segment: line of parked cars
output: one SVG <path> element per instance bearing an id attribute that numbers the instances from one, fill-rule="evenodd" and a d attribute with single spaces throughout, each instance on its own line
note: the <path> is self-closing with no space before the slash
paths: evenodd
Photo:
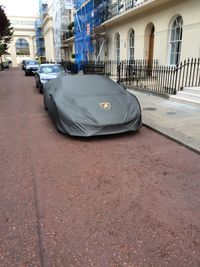
<path id="1" fill-rule="evenodd" d="M 132 94 L 125 90 L 123 86 L 102 75 L 96 75 L 92 74 L 86 75 L 69 75 L 67 71 L 63 68 L 61 64 L 38 64 L 38 62 L 34 60 L 28 60 L 22 65 L 22 69 L 25 71 L 25 75 L 34 74 L 35 76 L 35 84 L 41 94 L 43 92 L 43 101 L 45 109 L 48 111 L 58 131 L 68 135 L 75 136 L 90 137 L 88 136 L 114 134 L 138 130 L 142 126 L 141 111 L 141 107 L 136 97 Z"/>
<path id="2" fill-rule="evenodd" d="M 63 68 L 61 64 L 54 63 L 50 63 L 38 64 L 40 63 L 36 60 L 23 60 L 22 63 L 22 70 L 24 70 L 25 74 L 25 76 L 32 75 L 33 75 L 35 76 L 35 80 L 36 88 L 39 88 L 39 92 L 42 93 L 43 91 L 43 85 L 50 80 L 53 79 L 57 78 L 59 76 L 66 75 L 67 73 L 67 71 Z"/>

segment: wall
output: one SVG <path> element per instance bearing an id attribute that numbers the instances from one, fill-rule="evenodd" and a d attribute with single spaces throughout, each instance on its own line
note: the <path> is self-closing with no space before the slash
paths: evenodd
<path id="1" fill-rule="evenodd" d="M 110 25 L 105 23 L 106 34 L 109 38 L 109 49 L 110 59 L 114 59 L 114 42 L 116 32 L 120 33 L 120 44 L 121 50 L 120 52 L 121 60 L 127 59 L 128 53 L 127 45 L 128 43 L 128 33 L 131 27 L 135 32 L 135 59 L 148 59 L 148 37 L 145 36 L 145 30 L 147 25 L 152 22 L 155 27 L 154 52 L 154 59 L 158 59 L 160 64 L 169 64 L 169 48 L 170 28 L 170 24 L 173 17 L 180 13 L 183 19 L 183 34 L 181 54 L 181 60 L 188 58 L 200 56 L 200 17 L 199 13 L 200 7 L 200 0 L 191 0 L 189 1 L 172 1 L 169 3 L 144 12 L 131 17 L 123 21 L 123 15 L 118 23 Z"/>
<path id="2" fill-rule="evenodd" d="M 44 41 L 45 49 L 45 54 L 46 60 L 50 62 L 53 61 L 54 63 L 55 59 L 54 42 L 53 25 L 53 21 L 52 17 L 51 17 L 47 15 L 44 21 L 42 26 L 43 30 Z"/>
<path id="3" fill-rule="evenodd" d="M 31 58 L 34 59 L 36 54 L 36 46 L 35 37 L 34 22 L 36 18 L 37 17 L 20 17 L 14 16 L 16 17 L 8 17 L 14 29 L 14 32 L 13 36 L 12 41 L 9 45 L 8 53 L 9 52 L 10 53 L 13 67 L 16 67 L 20 65 L 22 60 L 27 58 Z M 28 42 L 30 51 L 30 56 L 17 56 L 16 53 L 15 44 L 18 39 L 24 39 Z"/>

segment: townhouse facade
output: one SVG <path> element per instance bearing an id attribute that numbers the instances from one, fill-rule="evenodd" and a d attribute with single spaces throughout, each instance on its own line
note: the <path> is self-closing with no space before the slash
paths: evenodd
<path id="1" fill-rule="evenodd" d="M 161 65 L 174 65 L 185 59 L 200 56 L 200 18 L 199 14 L 200 6 L 200 1 L 196 0 L 142 0 L 123 0 L 119 1 L 111 1 L 102 9 L 103 18 L 100 24 L 92 28 L 92 22 L 86 22 L 86 27 L 90 27 L 91 40 L 93 44 L 93 52 L 88 50 L 88 59 L 93 60 L 114 60 L 118 61 L 123 60 L 136 59 L 151 60 L 156 59 Z M 88 6 L 90 1 L 82 1 L 81 5 L 79 5 L 79 9 L 84 9 L 86 4 Z M 105 1 L 98 2 L 95 9 L 103 5 Z M 75 23 L 80 25 L 79 18 L 75 19 Z M 74 45 L 76 50 L 76 36 L 75 34 Z M 69 45 L 71 45 L 72 40 L 69 38 Z M 96 11 L 92 9 L 92 14 Z M 76 51 L 76 55 L 80 52 Z"/>
<path id="2" fill-rule="evenodd" d="M 38 38 L 43 39 L 40 43 L 44 45 L 43 52 L 40 48 L 40 52 L 38 52 L 38 56 L 43 58 L 43 60 L 50 62 L 60 62 L 61 60 L 66 58 L 67 50 L 67 46 L 63 42 L 64 37 L 68 31 L 68 27 L 71 23 L 72 19 L 72 10 L 73 6 L 71 1 L 61 0 L 39 0 L 39 11 L 38 26 L 36 30 L 38 33 Z M 39 36 L 40 31 L 42 34 Z"/>
<path id="3" fill-rule="evenodd" d="M 41 56 L 47 61 L 76 61 L 84 59 L 96 61 L 105 61 L 112 60 L 118 62 L 122 60 L 156 60 L 162 65 L 174 65 L 188 58 L 196 58 L 200 57 L 200 15 L 199 17 L 200 4 L 200 0 L 116 0 L 107 1 L 101 0 L 77 0 L 73 9 L 73 0 L 39 0 L 40 9 L 38 18 L 40 22 L 34 30 L 34 22 L 37 18 L 9 18 L 15 30 L 13 40 L 8 51 L 11 55 L 14 66 L 20 63 L 22 59 L 27 57 L 34 58 Z M 26 50 L 21 49 L 21 55 L 15 46 L 28 47 L 29 53 L 22 54 Z M 37 28 L 38 28 L 41 35 L 37 37 Z"/>
<path id="4" fill-rule="evenodd" d="M 159 0 L 155 0 L 153 1 L 144 1 L 137 4 L 133 8 L 118 15 L 114 16 L 102 25 L 104 28 L 108 37 L 108 46 L 105 51 L 109 58 L 117 60 L 132 59 L 158 60 L 161 65 L 174 65 L 187 58 L 196 57 L 200 57 L 200 15 L 199 17 L 200 3 L 198 0 L 185 1 Z"/>

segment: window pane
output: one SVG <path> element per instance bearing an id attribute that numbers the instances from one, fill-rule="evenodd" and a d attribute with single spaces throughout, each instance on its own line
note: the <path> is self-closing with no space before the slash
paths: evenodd
<path id="1" fill-rule="evenodd" d="M 119 64 L 120 58 L 120 36 L 121 35 L 117 34 L 116 39 L 116 59 Z"/>
<path id="2" fill-rule="evenodd" d="M 133 60 L 134 58 L 134 32 L 132 29 L 129 36 L 129 45 L 128 50 L 129 48 L 128 52 L 129 60 Z"/>
<path id="3" fill-rule="evenodd" d="M 16 45 L 16 54 L 19 55 L 30 55 L 29 46 L 28 42 L 24 39 L 18 39 L 16 42 L 15 47 Z"/>
<path id="4" fill-rule="evenodd" d="M 173 22 L 171 31 L 170 46 L 170 64 L 178 64 L 180 59 L 181 48 L 182 34 L 182 29 L 183 21 L 181 16 L 178 16 Z"/>

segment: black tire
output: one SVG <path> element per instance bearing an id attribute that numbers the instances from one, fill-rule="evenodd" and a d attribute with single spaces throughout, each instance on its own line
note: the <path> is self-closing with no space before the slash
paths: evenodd
<path id="1" fill-rule="evenodd" d="M 43 94 L 43 90 L 41 86 L 39 86 L 39 93 L 42 94 Z"/>
<path id="2" fill-rule="evenodd" d="M 36 84 L 36 88 L 39 88 L 37 81 L 35 84 Z"/>
<path id="3" fill-rule="evenodd" d="M 44 102 L 44 108 L 47 112 L 48 110 L 48 109 L 45 104 Z"/>

